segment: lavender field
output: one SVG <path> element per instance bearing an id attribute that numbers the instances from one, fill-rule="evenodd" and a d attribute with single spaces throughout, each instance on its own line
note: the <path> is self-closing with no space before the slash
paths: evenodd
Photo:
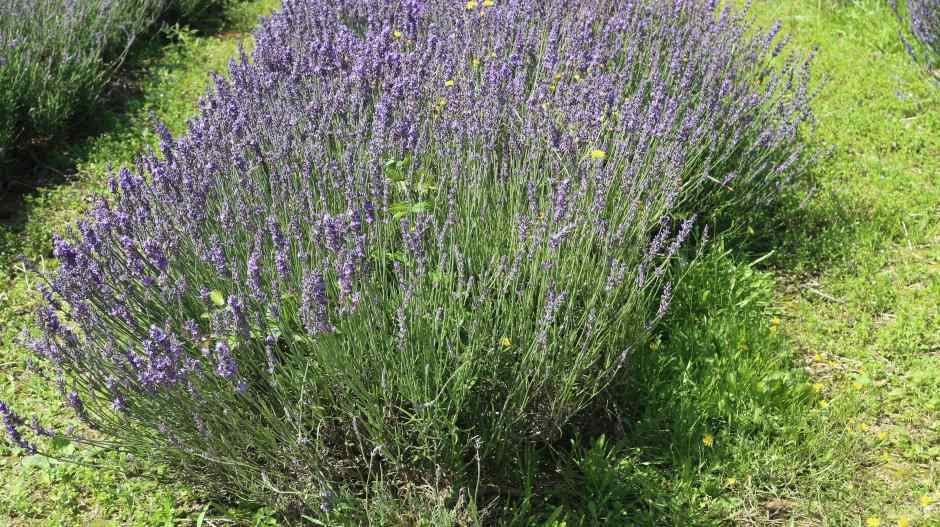
<path id="1" fill-rule="evenodd" d="M 38 130 L 21 115 L 62 126 L 121 76 L 118 67 L 137 35 L 163 23 L 165 38 L 128 103 L 108 114 L 111 128 L 63 148 L 72 176 L 26 194 L 1 239 L 0 415 L 6 432 L 0 446 L 0 519 L 12 525 L 933 525 L 940 521 L 940 420 L 940 87 L 935 78 L 940 7 L 934 0 L 723 3 L 713 0 L 571 2 L 558 0 L 295 0 L 167 4 L 112 0 L 28 14 L 34 4 L 14 1 L 0 19 L 0 92 L 9 145 Z M 168 12 L 209 22 L 202 29 L 166 24 Z M 31 91 L 38 78 L 61 89 Z"/>

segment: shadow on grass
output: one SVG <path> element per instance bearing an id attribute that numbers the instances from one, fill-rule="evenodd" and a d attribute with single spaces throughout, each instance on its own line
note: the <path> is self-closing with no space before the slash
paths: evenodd
<path id="1" fill-rule="evenodd" d="M 509 518 L 498 522 L 511 525 L 576 526 L 605 525 L 715 525 L 766 514 L 765 505 L 797 492 L 783 476 L 796 469 L 812 472 L 821 459 L 812 452 L 821 443 L 806 435 L 816 414 L 812 410 L 818 396 L 777 330 L 779 322 L 770 317 L 774 281 L 768 274 L 736 260 L 719 244 L 702 256 L 678 289 L 659 338 L 647 349 L 635 353 L 629 383 L 610 389 L 604 412 L 620 422 L 605 423 L 606 434 L 585 433 L 538 466 L 556 470 L 533 469 L 526 478 Z M 807 445 L 794 450 L 793 444 Z"/>
<path id="2" fill-rule="evenodd" d="M 873 224 L 888 225 L 896 223 L 891 211 L 878 207 L 877 201 L 856 194 L 827 189 L 817 190 L 814 182 L 823 179 L 822 173 L 829 169 L 824 159 L 809 175 L 807 182 L 802 189 L 778 197 L 773 207 L 755 211 L 743 218 L 725 217 L 717 220 L 723 243 L 733 250 L 736 260 L 753 262 L 759 259 L 759 269 L 771 270 L 790 276 L 814 276 L 837 264 L 853 253 L 852 247 L 860 242 L 860 232 Z M 878 234 L 890 237 L 898 233 L 883 231 Z"/>

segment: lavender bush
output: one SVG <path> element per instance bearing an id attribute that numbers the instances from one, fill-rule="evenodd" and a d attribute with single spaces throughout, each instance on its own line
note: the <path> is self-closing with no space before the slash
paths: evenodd
<path id="1" fill-rule="evenodd" d="M 908 51 L 913 58 L 933 72 L 940 67 L 940 0 L 906 0 L 905 10 L 900 9 L 897 0 L 889 0 L 891 6 L 895 12 L 906 26 L 912 40 L 902 35 L 902 39 Z"/>
<path id="2" fill-rule="evenodd" d="M 78 416 L 116 447 L 162 461 L 220 491 L 251 500 L 329 507 L 329 497 L 362 490 L 367 482 L 443 484 L 471 488 L 512 475 L 522 449 L 554 442 L 629 371 L 630 355 L 643 346 L 670 304 L 670 262 L 697 249 L 704 220 L 720 209 L 747 216 L 775 202 L 781 189 L 797 181 L 810 159 L 800 145 L 798 127 L 810 118 L 807 61 L 782 55 L 777 26 L 765 32 L 751 26 L 748 15 L 701 0 L 578 3 L 558 0 L 444 1 L 286 0 L 281 11 L 260 25 L 254 55 L 231 62 L 229 81 L 219 76 L 186 135 L 174 140 L 162 127 L 160 149 L 113 176 L 110 197 L 99 197 L 88 216 L 54 243 L 59 267 L 42 288 L 45 300 L 29 342 Z M 8 422 L 22 444 L 21 420 L 11 413 Z"/>
<path id="3" fill-rule="evenodd" d="M 220 4 L 218 0 L 6 0 L 0 4 L 0 162 L 17 143 L 54 134 L 78 111 L 87 106 L 98 97 L 136 38 L 168 9 L 174 9 L 183 17 L 191 16 L 208 6 Z"/>

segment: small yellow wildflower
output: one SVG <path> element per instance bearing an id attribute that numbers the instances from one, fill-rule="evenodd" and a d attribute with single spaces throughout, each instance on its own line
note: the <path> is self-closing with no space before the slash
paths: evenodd
<path id="1" fill-rule="evenodd" d="M 881 525 L 881 521 L 879 518 L 875 517 L 870 517 L 866 519 L 866 526 L 869 527 L 880 527 Z"/>
<path id="2" fill-rule="evenodd" d="M 474 0 L 468 0 L 465 5 L 466 9 L 470 10 L 474 9 L 478 7 L 478 2 Z"/>
<path id="3" fill-rule="evenodd" d="M 450 79 L 446 81 L 445 84 L 446 87 L 450 87 L 454 86 L 455 82 L 454 80 Z"/>
<path id="4" fill-rule="evenodd" d="M 824 387 L 825 386 L 821 383 L 816 383 L 812 385 L 813 390 L 817 393 L 821 393 Z"/>
<path id="5" fill-rule="evenodd" d="M 878 438 L 883 441 L 887 439 L 888 435 L 889 434 L 885 431 L 880 431 L 878 434 Z"/>
<path id="6" fill-rule="evenodd" d="M 928 495 L 924 494 L 926 495 L 921 496 L 920 501 L 921 506 L 925 508 L 931 505 L 934 501 L 932 497 Z"/>
<path id="7" fill-rule="evenodd" d="M 898 520 L 898 527 L 910 527 L 910 520 L 908 516 L 901 516 Z"/>
<path id="8" fill-rule="evenodd" d="M 737 481 L 735 477 L 730 477 L 726 479 L 726 485 L 730 487 L 736 486 L 737 482 Z"/>
<path id="9" fill-rule="evenodd" d="M 824 360 L 820 353 L 816 353 L 813 358 L 817 362 L 823 362 Z"/>
<path id="10" fill-rule="evenodd" d="M 868 425 L 865 423 L 861 423 L 858 427 L 859 431 L 863 432 L 867 432 L 869 429 L 869 425 Z"/>
<path id="11" fill-rule="evenodd" d="M 591 158 L 596 159 L 604 159 L 606 156 L 606 152 L 603 150 L 597 149 L 593 149 L 590 154 Z"/>
<path id="12" fill-rule="evenodd" d="M 494 6 L 495 4 L 496 3 L 492 0 L 484 0 L 482 4 L 483 7 L 485 8 L 489 8 Z"/>
<path id="13" fill-rule="evenodd" d="M 511 340 L 508 336 L 503 336 L 500 340 L 499 342 L 501 346 L 507 348 L 511 346 Z"/>
<path id="14" fill-rule="evenodd" d="M 471 62 L 474 67 L 478 67 L 480 64 L 480 60 L 477 58 L 473 58 Z"/>
<path id="15" fill-rule="evenodd" d="M 861 390 L 862 388 L 863 387 L 861 383 L 857 382 L 853 382 L 852 384 L 852 388 L 856 390 Z"/>
<path id="16" fill-rule="evenodd" d="M 777 317 L 773 317 L 770 322 L 771 326 L 775 328 L 780 326 L 781 322 L 781 320 Z"/>
<path id="17" fill-rule="evenodd" d="M 819 401 L 819 406 L 822 408 L 828 408 L 830 402 L 824 399 Z"/>
<path id="18" fill-rule="evenodd" d="M 706 433 L 702 438 L 702 442 L 705 446 L 711 448 L 714 444 L 714 438 L 712 434 L 708 433 Z"/>

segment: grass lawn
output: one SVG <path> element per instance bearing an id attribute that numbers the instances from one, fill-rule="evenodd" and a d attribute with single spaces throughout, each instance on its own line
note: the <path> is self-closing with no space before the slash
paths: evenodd
<path id="1" fill-rule="evenodd" d="M 815 168 L 817 193 L 804 207 L 787 213 L 782 227 L 745 237 L 749 242 L 715 242 L 678 289 L 660 339 L 634 359 L 636 374 L 621 429 L 602 437 L 579 437 L 559 458 L 550 478 L 536 469 L 519 487 L 505 522 L 514 525 L 841 525 L 849 526 L 940 525 L 940 87 L 929 83 L 907 55 L 897 36 L 900 26 L 882 0 L 756 0 L 753 11 L 761 21 L 780 20 L 801 51 L 818 47 L 814 68 L 821 92 L 815 104 L 818 123 L 812 141 L 834 151 Z M 161 52 L 140 67 L 143 73 L 139 93 L 122 113 L 106 116 L 108 131 L 64 153 L 77 170 L 67 182 L 29 194 L 21 221 L 4 229 L 0 249 L 0 325 L 0 399 L 14 401 L 21 414 L 47 416 L 64 425 L 72 420 L 48 382 L 24 373 L 25 354 L 14 340 L 30 319 L 31 285 L 13 257 L 20 252 L 47 264 L 51 235 L 77 216 L 89 194 L 104 185 L 108 166 L 131 162 L 140 149 L 154 142 L 149 116 L 154 113 L 176 133 L 183 131 L 213 71 L 223 69 L 257 16 L 276 7 L 275 0 L 254 0 L 233 6 L 223 32 L 210 37 L 186 30 L 175 31 Z M 142 461 L 62 444 L 57 453 L 83 464 L 51 460 L 0 447 L 0 525 L 278 525 L 272 510 L 209 503 L 193 488 L 161 479 L 161 470 Z M 375 524 L 416 524 L 427 515 L 417 510 L 376 515 Z M 321 518 L 326 525 L 343 522 L 339 516 Z"/>

